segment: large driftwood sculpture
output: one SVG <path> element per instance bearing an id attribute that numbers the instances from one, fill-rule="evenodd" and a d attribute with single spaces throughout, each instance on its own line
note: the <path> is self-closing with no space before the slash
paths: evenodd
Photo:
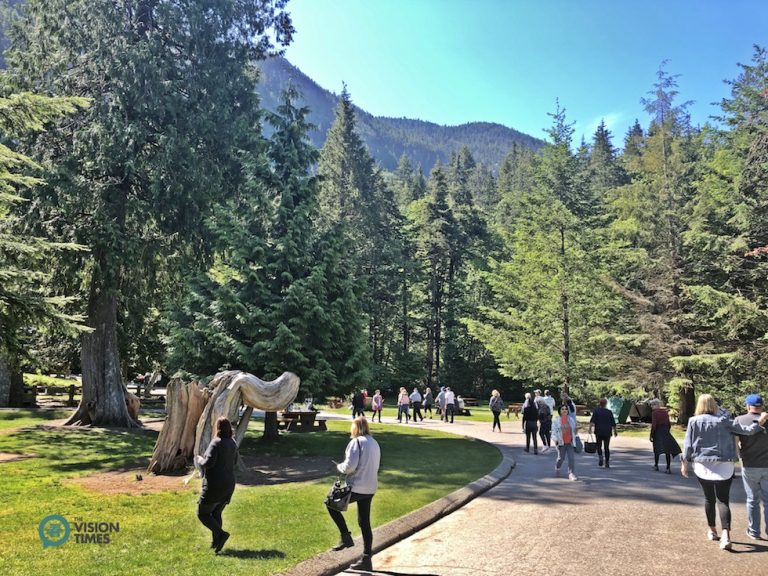
<path id="1" fill-rule="evenodd" d="M 295 374 L 286 372 L 274 381 L 266 382 L 248 373 L 237 371 L 228 371 L 217 374 L 205 390 L 196 383 L 185 383 L 175 380 L 169 383 L 166 401 L 167 418 L 159 437 L 149 467 L 150 471 L 156 473 L 170 472 L 182 469 L 198 454 L 204 453 L 213 436 L 215 421 L 222 416 L 227 417 L 236 429 L 235 438 L 239 445 L 245 434 L 250 416 L 254 408 L 274 412 L 284 409 L 295 400 L 301 380 Z M 240 410 L 244 405 L 245 409 L 240 416 Z"/>

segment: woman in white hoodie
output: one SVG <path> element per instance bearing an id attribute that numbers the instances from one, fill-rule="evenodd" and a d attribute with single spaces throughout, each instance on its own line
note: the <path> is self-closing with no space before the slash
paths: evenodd
<path id="1" fill-rule="evenodd" d="M 361 529 L 364 546 L 364 556 L 350 568 L 357 570 L 372 570 L 372 543 L 373 537 L 370 519 L 371 503 L 378 486 L 378 473 L 380 462 L 380 446 L 371 436 L 367 420 L 362 416 L 354 419 L 351 428 L 351 439 L 345 450 L 345 460 L 337 465 L 338 472 L 347 476 L 347 484 L 352 487 L 350 502 L 356 502 L 358 510 L 358 523 Z M 342 513 L 329 507 L 329 514 L 339 529 L 341 540 L 332 550 L 338 551 L 355 545 Z"/>

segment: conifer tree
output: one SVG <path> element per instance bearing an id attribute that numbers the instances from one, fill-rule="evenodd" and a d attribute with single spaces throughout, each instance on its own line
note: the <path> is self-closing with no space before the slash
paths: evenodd
<path id="1" fill-rule="evenodd" d="M 74 239 L 90 248 L 87 258 L 70 262 L 70 280 L 85 286 L 85 311 L 91 331 L 82 337 L 83 400 L 71 423 L 135 427 L 125 407 L 118 336 L 120 314 L 130 300 L 151 301 L 154 293 L 144 288 L 153 285 L 159 268 L 185 269 L 208 246 L 200 236 L 202 219 L 221 196 L 233 191 L 238 174 L 233 150 L 242 147 L 259 120 L 250 63 L 273 52 L 272 41 L 287 45 L 293 31 L 283 0 L 186 2 L 131 0 L 116 7 L 112 2 L 76 0 L 29 0 L 11 32 L 13 46 L 5 55 L 15 82 L 46 93 L 88 95 L 94 100 L 87 110 L 38 139 L 32 150 L 34 157 L 48 159 L 57 166 L 35 204 L 34 221 L 57 226 L 48 233 Z"/>

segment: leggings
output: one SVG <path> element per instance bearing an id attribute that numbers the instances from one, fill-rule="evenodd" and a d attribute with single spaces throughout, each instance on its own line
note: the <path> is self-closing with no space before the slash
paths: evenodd
<path id="1" fill-rule="evenodd" d="M 671 461 L 671 456 L 669 453 L 665 453 L 666 463 L 666 469 L 668 470 L 670 469 Z M 660 454 L 656 453 L 654 453 L 654 458 L 655 464 L 658 468 L 658 465 Z"/>
<path id="2" fill-rule="evenodd" d="M 412 408 L 413 414 L 413 419 L 416 423 L 417 419 L 423 420 L 423 416 L 421 412 L 421 403 L 419 402 L 413 402 Z"/>
<path id="3" fill-rule="evenodd" d="M 430 403 L 428 404 L 424 404 L 424 413 L 425 417 L 428 411 L 431 419 L 433 415 L 432 407 L 432 404 Z"/>
<path id="4" fill-rule="evenodd" d="M 551 420 L 547 419 L 543 420 L 540 420 L 539 429 L 539 435 L 542 441 L 542 446 L 551 446 Z"/>
<path id="5" fill-rule="evenodd" d="M 597 452 L 599 461 L 603 461 L 603 455 L 604 453 L 605 462 L 608 463 L 610 458 L 610 451 L 609 447 L 611 438 L 610 434 L 606 436 L 596 435 L 597 448 Z"/>
<path id="6" fill-rule="evenodd" d="M 364 546 L 364 554 L 368 555 L 372 555 L 372 549 L 373 535 L 370 520 L 371 504 L 374 494 L 361 494 L 352 492 L 350 502 L 357 502 L 357 515 L 358 523 L 361 529 Z M 330 515 L 342 536 L 349 532 L 344 516 L 340 511 L 327 508 Z"/>
<path id="7" fill-rule="evenodd" d="M 537 422 L 526 422 L 525 426 L 526 442 L 526 451 L 530 450 L 530 443 L 532 438 L 533 442 L 534 450 L 537 451 L 537 435 L 538 431 L 537 426 Z"/>
<path id="8" fill-rule="evenodd" d="M 703 491 L 705 499 L 705 511 L 709 527 L 716 527 L 716 516 L 715 511 L 716 505 L 720 515 L 721 527 L 724 530 L 730 530 L 731 518 L 731 514 L 729 506 L 729 493 L 733 477 L 726 480 L 705 480 L 697 477 Z"/>
<path id="9" fill-rule="evenodd" d="M 494 430 L 498 425 L 499 431 L 501 431 L 501 427 L 499 418 L 500 414 L 500 412 L 496 411 L 492 411 L 493 417 L 493 426 L 492 430 Z"/>
<path id="10" fill-rule="evenodd" d="M 223 510 L 228 503 L 228 501 L 209 502 L 201 498 L 198 504 L 198 510 L 197 514 L 199 521 L 212 532 L 214 543 L 223 531 L 222 514 Z"/>

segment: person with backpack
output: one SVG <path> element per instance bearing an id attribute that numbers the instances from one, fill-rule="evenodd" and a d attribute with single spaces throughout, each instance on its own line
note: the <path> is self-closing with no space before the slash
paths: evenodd
<path id="1" fill-rule="evenodd" d="M 551 446 L 552 410 L 547 401 L 545 396 L 539 396 L 538 394 L 535 400 L 539 416 L 539 433 L 542 443 L 542 453 L 548 452 Z"/>

